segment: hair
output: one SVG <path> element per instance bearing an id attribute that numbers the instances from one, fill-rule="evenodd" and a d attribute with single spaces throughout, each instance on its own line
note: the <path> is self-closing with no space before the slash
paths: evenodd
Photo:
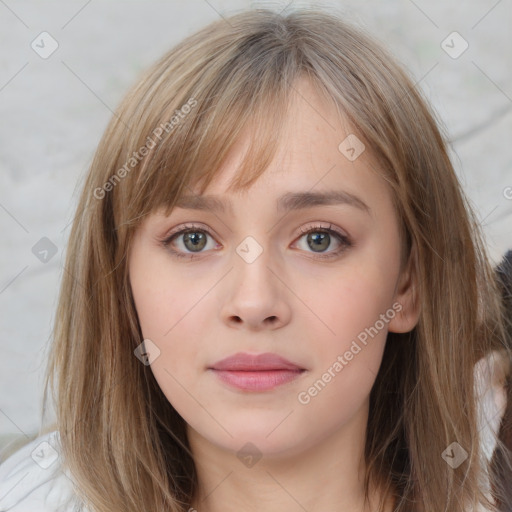
<path id="1" fill-rule="evenodd" d="M 482 491 L 482 477 L 488 469 L 481 457 L 473 374 L 475 362 L 495 349 L 506 355 L 508 373 L 511 357 L 500 290 L 485 248 L 479 225 L 457 179 L 435 113 L 406 72 L 383 47 L 363 30 L 319 9 L 302 9 L 279 14 L 264 8 L 239 13 L 212 23 L 180 42 L 146 71 L 120 104 L 105 131 L 84 182 L 69 239 L 45 383 L 44 404 L 51 389 L 65 462 L 78 482 L 78 493 L 91 510 L 106 512 L 151 510 L 186 511 L 197 488 L 197 475 L 186 436 L 185 423 L 163 394 L 150 369 L 133 355 L 143 339 L 130 286 L 127 257 L 134 233 L 143 218 L 159 209 L 169 214 L 180 197 L 198 183 L 202 194 L 244 133 L 251 132 L 250 144 L 230 189 L 248 189 L 273 160 L 297 81 L 306 77 L 364 143 L 390 189 L 402 235 L 403 268 L 407 264 L 417 279 L 417 296 L 421 306 L 418 324 L 408 333 L 388 333 L 382 364 L 371 392 L 365 455 L 366 465 L 365 492 L 378 483 L 384 494 L 394 498 L 395 511 L 462 511 L 479 504 L 490 510 L 504 510 L 511 502 L 505 483 L 512 481 L 510 451 L 500 439 L 491 466 L 492 497 Z M 455 440 L 468 452 L 468 458 L 454 471 L 440 455 Z"/>

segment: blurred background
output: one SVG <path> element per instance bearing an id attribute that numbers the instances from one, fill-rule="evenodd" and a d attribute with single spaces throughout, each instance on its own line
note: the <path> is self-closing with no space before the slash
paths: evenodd
<path id="1" fill-rule="evenodd" d="M 73 0 L 62 1 L 0 0 L 0 230 L 2 237 L 0 256 L 0 460 L 5 459 L 15 446 L 39 431 L 44 372 L 70 226 L 80 188 L 104 129 L 122 97 L 141 72 L 182 39 L 212 21 L 246 9 L 264 7 L 279 11 L 312 5 L 334 11 L 371 32 L 406 66 L 418 87 L 424 91 L 442 121 L 451 143 L 452 159 L 463 186 L 482 224 L 491 258 L 496 264 L 512 245 L 512 58 L 512 0 L 473 0 L 469 2 L 418 0 L 303 2 L 258 2 L 242 0 L 137 1 Z"/>

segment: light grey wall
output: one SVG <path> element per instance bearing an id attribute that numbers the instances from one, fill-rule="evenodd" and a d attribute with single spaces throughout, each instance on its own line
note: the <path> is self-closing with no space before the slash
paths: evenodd
<path id="1" fill-rule="evenodd" d="M 276 7 L 318 5 L 346 13 L 347 18 L 370 29 L 405 64 L 435 106 L 453 141 L 453 159 L 461 180 L 483 222 L 490 253 L 496 262 L 512 243 L 512 33 L 509 29 L 512 12 L 511 0 L 462 2 L 433 0 L 409 0 L 321 2 L 260 2 L 217 0 L 71 1 L 1 0 L 0 9 L 0 230 L 2 237 L 0 256 L 0 342 L 0 436 L 33 434 L 38 428 L 45 356 L 57 298 L 69 228 L 81 183 L 103 130 L 121 98 L 140 73 L 179 40 L 213 20 L 253 6 Z M 37 54 L 51 51 L 51 39 L 39 35 L 46 30 L 58 44 L 57 50 L 46 59 Z M 454 58 L 464 47 L 467 41 L 467 51 Z M 451 35 L 456 30 L 463 39 Z"/>

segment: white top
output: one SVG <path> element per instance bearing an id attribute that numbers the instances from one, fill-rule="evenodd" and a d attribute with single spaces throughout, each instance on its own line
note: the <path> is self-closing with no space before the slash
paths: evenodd
<path id="1" fill-rule="evenodd" d="M 87 512 L 75 494 L 73 488 L 73 480 L 70 474 L 62 469 L 60 462 L 60 438 L 58 430 L 41 436 L 29 443 L 13 454 L 0 466 L 0 512 Z M 499 368 L 497 360 L 492 356 L 479 361 L 475 367 L 475 389 L 479 398 L 479 430 L 485 459 L 489 463 L 496 444 L 496 435 L 506 406 L 506 395 L 504 390 L 499 384 Z M 453 443 L 440 455 L 454 468 L 465 459 L 465 451 L 457 443 Z M 489 480 L 485 477 L 484 482 L 485 489 L 489 489 Z"/>
<path id="2" fill-rule="evenodd" d="M 80 501 L 74 493 L 72 479 L 68 471 L 63 471 L 60 461 L 60 436 L 58 431 L 54 431 L 41 436 L 25 445 L 0 465 L 0 511 L 27 512 L 87 512 L 86 508 L 80 508 Z"/>

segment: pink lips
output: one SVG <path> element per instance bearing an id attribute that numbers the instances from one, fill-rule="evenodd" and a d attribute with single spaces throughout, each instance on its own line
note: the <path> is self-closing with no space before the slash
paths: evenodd
<path id="1" fill-rule="evenodd" d="M 247 391 L 262 391 L 269 390 L 293 380 L 302 374 L 306 370 L 299 366 L 275 354 L 270 353 L 266 353 L 255 355 L 244 353 L 237 353 L 216 363 L 209 369 L 214 371 L 217 376 L 223 381 L 228 384 L 239 389 Z"/>

